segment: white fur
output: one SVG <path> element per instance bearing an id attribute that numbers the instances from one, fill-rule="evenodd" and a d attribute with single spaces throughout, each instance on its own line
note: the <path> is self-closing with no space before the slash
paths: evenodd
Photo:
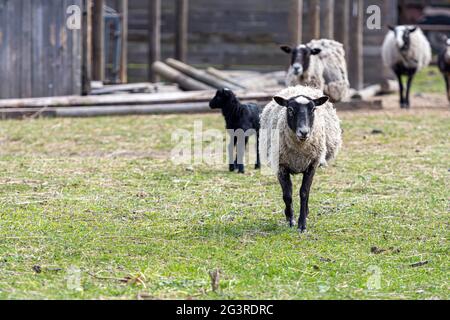
<path id="1" fill-rule="evenodd" d="M 382 55 L 384 64 L 390 68 L 399 63 L 403 64 L 404 67 L 409 68 L 415 68 L 419 71 L 430 64 L 432 56 L 431 47 L 427 39 L 420 28 L 417 28 L 417 30 L 410 33 L 410 48 L 405 52 L 401 52 L 400 49 L 403 45 L 403 40 L 400 42 L 396 37 L 394 31 L 389 31 L 385 38 L 382 48 Z M 403 34 L 406 28 L 411 28 L 411 26 L 398 26 L 396 29 L 398 34 Z"/>
<path id="2" fill-rule="evenodd" d="M 329 161 L 333 160 L 337 156 L 342 144 L 342 131 L 340 127 L 340 121 L 332 104 L 328 102 L 321 106 L 318 106 L 315 112 L 315 119 L 310 137 L 307 141 L 299 141 L 293 131 L 288 127 L 286 108 L 278 105 L 275 101 L 271 101 L 265 108 L 261 116 L 261 130 L 265 130 L 260 139 L 260 148 L 261 152 L 266 152 L 261 159 L 267 160 L 267 164 L 277 172 L 280 165 L 288 168 L 295 173 L 302 173 L 311 165 L 318 167 L 320 165 L 325 167 Z M 287 87 L 276 95 L 288 99 L 301 95 L 316 99 L 322 97 L 323 93 L 321 90 L 304 86 Z M 271 136 L 273 131 L 278 129 L 279 137 L 279 148 L 274 148 L 272 144 Z M 278 159 L 278 164 L 274 162 Z M 278 150 L 278 154 L 274 153 Z"/>
<path id="3" fill-rule="evenodd" d="M 320 40 L 313 40 L 306 45 L 311 48 L 317 48 L 322 50 L 319 55 L 312 55 L 310 61 L 310 65 L 308 70 L 302 70 L 299 76 L 295 76 L 293 66 L 290 67 L 286 79 L 286 86 L 305 85 L 320 89 L 334 102 L 340 101 L 347 97 L 350 85 L 348 79 L 348 74 L 347 67 L 343 45 L 333 40 L 322 39 Z M 301 45 L 297 48 L 305 47 L 305 45 Z"/>

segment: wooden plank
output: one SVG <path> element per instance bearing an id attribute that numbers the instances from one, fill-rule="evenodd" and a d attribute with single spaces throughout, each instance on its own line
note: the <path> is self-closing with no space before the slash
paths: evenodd
<path id="1" fill-rule="evenodd" d="M 154 73 L 160 75 L 165 79 L 172 82 L 177 83 L 181 89 L 186 90 L 208 90 L 214 88 L 202 82 L 198 81 L 179 71 L 161 62 L 158 61 L 153 64 L 152 69 Z"/>
<path id="2" fill-rule="evenodd" d="M 353 32 L 350 33 L 350 43 L 352 44 L 350 47 L 350 61 L 353 61 L 349 65 L 349 74 L 350 82 L 352 87 L 358 90 L 362 89 L 364 85 L 363 41 L 364 8 L 363 4 L 358 0 L 352 0 L 352 28 Z"/>
<path id="3" fill-rule="evenodd" d="M 206 68 L 206 72 L 217 78 L 218 78 L 235 86 L 242 89 L 245 89 L 245 86 L 240 83 L 236 80 L 229 76 L 224 72 L 215 68 L 211 67 Z"/>
<path id="4" fill-rule="evenodd" d="M 104 42 L 105 36 L 104 31 L 105 25 L 103 16 L 104 0 L 94 0 L 93 3 L 93 79 L 99 81 L 105 81 L 105 61 Z"/>
<path id="5" fill-rule="evenodd" d="M 7 18 L 6 1 L 2 0 L 0 2 L 0 98 L 9 98 L 8 88 L 9 84 L 9 81 L 7 81 L 7 69 L 8 65 L 7 58 L 8 43 L 7 24 L 8 20 Z"/>
<path id="6" fill-rule="evenodd" d="M 148 94 L 128 94 L 97 96 L 73 96 L 51 97 L 38 98 L 16 99 L 6 99 L 0 100 L 0 108 L 38 108 L 47 107 L 70 106 L 88 106 L 111 105 L 119 105 L 158 104 L 198 102 L 205 102 L 210 101 L 214 96 L 217 90 L 203 90 L 205 91 L 173 92 Z M 242 100 L 246 100 L 265 101 L 270 100 L 273 96 L 273 90 L 265 90 L 255 92 L 243 91 L 235 91 L 236 95 Z"/>
<path id="7" fill-rule="evenodd" d="M 176 22 L 177 28 L 176 26 L 175 41 L 175 55 L 176 59 L 185 62 L 187 61 L 188 45 L 188 35 L 189 1 L 187 0 L 176 0 Z"/>
<path id="8" fill-rule="evenodd" d="M 194 102 L 167 104 L 139 105 L 92 106 L 90 107 L 81 106 L 67 107 L 51 107 L 38 109 L 32 108 L 0 109 L 0 119 L 9 119 L 13 118 L 18 119 L 33 117 L 85 117 L 108 116 L 143 115 L 174 114 L 190 114 L 211 113 L 219 111 L 210 109 L 207 102 L 204 102 Z M 342 102 L 335 105 L 338 112 L 345 111 L 359 111 L 363 110 L 374 111 L 383 110 L 382 100 L 376 100 L 374 101 Z M 266 97 L 263 103 L 258 104 L 262 106 L 270 101 L 270 97 Z M 252 100 L 242 100 L 249 103 Z"/>
<path id="9" fill-rule="evenodd" d="M 234 90 L 239 89 L 239 87 L 219 79 L 204 72 L 200 70 L 183 63 L 183 62 L 174 59 L 168 58 L 170 59 L 166 59 L 166 64 L 175 69 L 183 73 L 196 80 L 206 84 L 211 87 L 218 89 L 228 88 Z"/>
<path id="10" fill-rule="evenodd" d="M 330 39 L 334 39 L 334 17 L 335 1 L 333 0 L 325 0 L 323 8 L 324 8 L 324 18 L 323 23 L 322 38 Z"/>
<path id="11" fill-rule="evenodd" d="M 310 18 L 311 33 L 312 39 L 319 39 L 320 37 L 320 0 L 310 0 L 309 3 L 310 8 L 309 9 L 310 15 L 309 20 Z"/>
<path id="12" fill-rule="evenodd" d="M 32 19 L 33 31 L 32 44 L 33 52 L 32 63 L 33 67 L 32 74 L 32 97 L 40 97 L 45 96 L 47 84 L 47 80 L 45 67 L 47 63 L 44 50 L 45 48 L 45 35 L 44 24 L 45 18 L 44 4 L 45 0 L 32 0 L 33 12 Z"/>
<path id="13" fill-rule="evenodd" d="M 344 45 L 344 49 L 346 53 L 347 63 L 349 63 L 349 55 L 348 53 L 350 48 L 349 45 L 350 21 L 350 0 L 340 0 L 335 9 L 336 15 L 335 23 L 337 30 L 341 30 L 335 33 L 335 39 Z"/>
<path id="14" fill-rule="evenodd" d="M 120 73 L 120 80 L 123 85 L 128 82 L 127 70 L 128 60 L 128 0 L 120 0 L 120 9 L 122 20 L 121 44 L 121 50 Z"/>
<path id="15" fill-rule="evenodd" d="M 71 33 L 72 47 L 72 55 L 71 59 L 72 63 L 72 85 L 70 88 L 70 94 L 77 94 L 81 95 L 82 85 L 82 30 L 77 29 L 75 30 L 71 30 L 70 35 Z M 67 4 L 75 4 L 82 8 L 82 0 L 66 0 L 70 3 Z M 66 30 L 63 24 L 62 29 Z"/>
<path id="16" fill-rule="evenodd" d="M 289 15 L 288 19 L 290 39 L 290 45 L 297 45 L 302 43 L 302 36 L 303 30 L 302 26 L 303 22 L 303 0 L 290 0 L 291 5 L 291 9 L 289 11 Z"/>
<path id="17" fill-rule="evenodd" d="M 152 67 L 155 62 L 161 60 L 161 0 L 149 0 L 148 14 L 149 24 L 148 37 L 149 35 L 148 43 L 149 47 L 148 68 L 148 80 L 151 82 L 157 82 L 158 78 Z"/>
<path id="18" fill-rule="evenodd" d="M 82 26 L 83 30 L 83 42 L 82 75 L 82 94 L 87 95 L 91 92 L 92 70 L 92 11 L 93 7 L 92 0 L 83 0 L 83 22 Z"/>

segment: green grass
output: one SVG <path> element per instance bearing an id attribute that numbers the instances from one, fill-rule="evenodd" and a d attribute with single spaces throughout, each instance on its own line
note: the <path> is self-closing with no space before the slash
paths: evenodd
<path id="1" fill-rule="evenodd" d="M 434 93 L 445 94 L 445 84 L 444 79 L 438 68 L 435 66 L 430 66 L 418 73 L 413 82 L 412 89 L 413 93 Z"/>
<path id="2" fill-rule="evenodd" d="M 204 129 L 222 129 L 223 121 L 219 115 L 167 116 L 79 119 L 56 119 L 0 122 L 0 299 L 75 299 L 122 298 L 269 299 L 449 299 L 449 184 L 450 116 L 448 112 L 429 111 L 418 114 L 411 113 L 341 114 L 345 131 L 345 146 L 335 165 L 318 173 L 311 195 L 309 233 L 302 236 L 285 224 L 280 189 L 276 179 L 249 169 L 245 176 L 227 173 L 226 166 L 176 166 L 167 161 L 172 147 L 171 130 L 178 128 L 191 129 L 195 120 L 203 120 Z M 212 292 L 208 272 L 217 269 L 221 271 L 219 291 Z M 372 135 L 372 129 L 381 129 L 384 134 Z M 379 278 L 379 287 L 367 288 Z M 423 266 L 411 267 L 418 262 L 428 262 Z M 300 180 L 297 176 L 294 187 L 299 188 Z"/>

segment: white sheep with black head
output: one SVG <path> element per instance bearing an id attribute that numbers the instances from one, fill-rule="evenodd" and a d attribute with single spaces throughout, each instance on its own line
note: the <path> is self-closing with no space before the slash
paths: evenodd
<path id="1" fill-rule="evenodd" d="M 345 57 L 345 52 L 342 44 L 333 40 L 323 39 L 310 41 L 308 44 L 302 44 L 294 48 L 285 45 L 281 46 L 282 51 L 291 55 L 291 63 L 286 78 L 286 86 L 304 85 L 313 87 L 321 90 L 330 97 L 331 101 L 336 102 L 340 101 L 347 97 L 349 88 L 347 65 Z"/>
<path id="2" fill-rule="evenodd" d="M 286 206 L 285 214 L 291 228 L 294 224 L 294 216 L 292 200 L 292 186 L 291 175 L 303 174 L 303 180 L 300 192 L 301 207 L 298 227 L 301 232 L 306 231 L 306 220 L 309 213 L 308 203 L 310 190 L 316 170 L 320 166 L 324 167 L 337 156 L 342 144 L 342 132 L 339 119 L 333 106 L 321 90 L 305 86 L 287 87 L 279 93 L 274 98 L 265 108 L 261 116 L 261 132 L 260 147 L 263 163 L 274 169 L 282 188 L 284 201 Z M 278 134 L 278 138 L 272 139 Z"/>
<path id="3" fill-rule="evenodd" d="M 382 55 L 383 61 L 386 67 L 391 68 L 397 77 L 400 89 L 400 104 L 401 108 L 410 108 L 410 91 L 413 79 L 415 74 L 430 64 L 432 56 L 431 47 L 427 39 L 420 28 L 416 26 L 401 25 L 395 27 L 389 26 L 390 30 L 386 36 L 382 48 Z M 402 76 L 407 76 L 407 80 L 406 93 L 403 85 Z"/>

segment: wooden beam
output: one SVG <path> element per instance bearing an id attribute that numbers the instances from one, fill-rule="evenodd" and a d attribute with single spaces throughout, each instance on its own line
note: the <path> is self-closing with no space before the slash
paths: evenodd
<path id="1" fill-rule="evenodd" d="M 196 90 L 209 90 L 214 89 L 213 87 L 208 85 L 193 78 L 183 73 L 178 70 L 159 61 L 156 61 L 152 66 L 152 70 L 157 74 L 170 81 L 178 84 L 180 88 L 187 91 Z"/>
<path id="2" fill-rule="evenodd" d="M 174 114 L 211 113 L 219 111 L 213 110 L 208 106 L 207 100 L 202 102 L 190 102 L 162 104 L 126 105 L 117 105 L 93 106 L 85 107 L 81 106 L 67 107 L 52 107 L 39 109 L 27 108 L 5 109 L 0 109 L 0 119 L 9 119 L 13 118 L 17 119 L 45 117 L 85 117 L 108 116 L 141 115 Z M 376 100 L 372 101 L 361 101 L 341 102 L 334 105 L 338 112 L 345 111 L 356 111 L 361 110 L 378 111 L 383 109 L 383 105 L 381 100 Z M 259 105 L 263 105 L 271 101 L 271 96 L 267 96 L 265 99 L 261 99 Z M 241 99 L 243 103 L 252 102 L 255 100 L 249 99 Z"/>
<path id="3" fill-rule="evenodd" d="M 334 17 L 335 1 L 333 0 L 325 0 L 324 5 L 324 17 L 322 34 L 322 38 L 330 39 L 334 39 Z"/>
<path id="4" fill-rule="evenodd" d="M 290 45 L 297 45 L 302 43 L 302 34 L 303 30 L 302 26 L 303 22 L 303 0 L 290 0 L 291 4 L 291 8 L 290 8 L 288 21 L 289 25 Z"/>
<path id="5" fill-rule="evenodd" d="M 205 72 L 201 70 L 197 69 L 182 62 L 174 59 L 169 58 L 165 61 L 167 65 L 185 74 L 186 75 L 211 87 L 218 89 L 228 88 L 232 90 L 236 90 L 240 88 L 228 82 L 224 81 Z"/>
<path id="6" fill-rule="evenodd" d="M 350 0 L 340 0 L 335 8 L 336 16 L 335 26 L 341 31 L 335 33 L 335 39 L 344 45 L 344 49 L 346 53 L 347 62 L 349 62 L 348 57 L 349 59 L 349 48 L 350 50 L 349 44 L 350 22 Z M 387 0 L 390 1 L 392 0 Z"/>
<path id="7" fill-rule="evenodd" d="M 152 67 L 155 62 L 161 60 L 161 0 L 149 0 L 148 14 L 149 28 L 149 37 L 148 41 L 149 45 L 148 71 L 148 77 L 150 82 L 158 82 L 158 75 L 154 72 Z"/>
<path id="8" fill-rule="evenodd" d="M 92 70 L 92 0 L 83 0 L 83 22 L 82 29 L 83 34 L 82 65 L 82 94 L 86 95 L 90 94 L 91 90 Z"/>
<path id="9" fill-rule="evenodd" d="M 128 49 L 127 51 L 128 43 L 128 0 L 120 0 L 120 8 L 122 24 L 121 41 L 121 50 L 120 73 L 120 80 L 123 85 L 128 82 L 127 70 L 128 60 Z"/>
<path id="10" fill-rule="evenodd" d="M 99 81 L 104 81 L 105 77 L 105 55 L 104 51 L 105 27 L 104 19 L 103 15 L 103 11 L 105 0 L 94 0 L 93 3 L 93 79 Z"/>
<path id="11" fill-rule="evenodd" d="M 56 107 L 86 106 L 115 105 L 128 105 L 151 104 L 183 103 L 198 102 L 209 102 L 214 96 L 217 90 L 203 90 L 201 91 L 179 92 L 173 92 L 146 94 L 122 94 L 112 95 L 90 96 L 65 96 L 37 98 L 15 99 L 0 99 L 0 108 L 4 109 L 11 108 L 33 108 Z M 239 99 L 245 101 L 249 100 L 262 101 L 270 100 L 273 96 L 273 90 L 262 91 L 236 91 L 235 93 Z"/>
<path id="12" fill-rule="evenodd" d="M 313 39 L 319 39 L 320 37 L 320 0 L 310 0 L 309 3 L 310 7 L 309 9 L 310 13 L 310 17 L 311 35 Z"/>
<path id="13" fill-rule="evenodd" d="M 352 0 L 352 31 L 354 31 L 350 33 L 350 41 L 351 45 L 350 56 L 349 72 L 350 82 L 353 88 L 360 90 L 363 88 L 364 84 L 363 47 L 363 37 L 364 11 L 364 7 L 360 0 Z"/>
<path id="14" fill-rule="evenodd" d="M 187 61 L 188 45 L 188 31 L 189 9 L 189 0 L 176 0 L 176 27 L 175 42 L 176 40 L 175 47 L 175 55 L 176 59 L 185 62 Z"/>

